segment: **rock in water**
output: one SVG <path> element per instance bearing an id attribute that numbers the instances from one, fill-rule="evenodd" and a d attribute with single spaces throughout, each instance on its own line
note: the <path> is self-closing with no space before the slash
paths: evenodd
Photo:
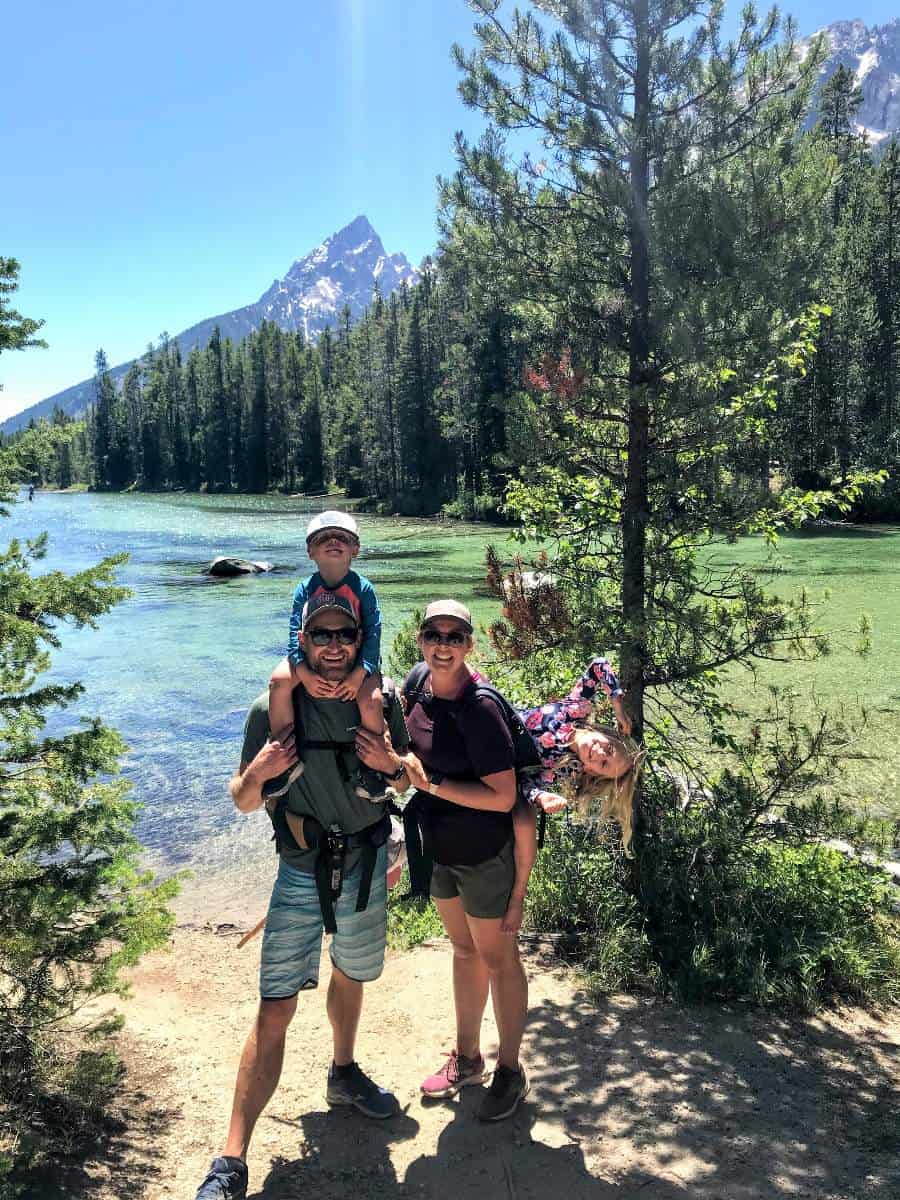
<path id="1" fill-rule="evenodd" d="M 217 556 L 210 564 L 205 573 L 212 576 L 221 577 L 232 577 L 240 575 L 262 573 L 267 572 L 273 569 L 273 564 L 265 561 L 247 560 L 231 556 Z"/>

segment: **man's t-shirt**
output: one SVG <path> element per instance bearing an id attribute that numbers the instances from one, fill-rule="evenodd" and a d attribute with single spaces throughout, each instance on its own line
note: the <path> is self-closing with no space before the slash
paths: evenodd
<path id="1" fill-rule="evenodd" d="M 313 815 L 326 829 L 336 823 L 345 833 L 356 833 L 379 821 L 384 813 L 384 806 L 357 796 L 353 790 L 358 762 L 353 746 L 355 727 L 361 723 L 356 702 L 312 699 L 304 692 L 299 701 L 306 739 L 317 741 L 347 742 L 347 750 L 342 752 L 348 778 L 343 777 L 335 750 L 303 749 L 302 754 L 305 765 L 304 773 L 291 785 L 286 797 L 288 810 L 304 816 Z M 253 701 L 246 720 L 241 758 L 243 763 L 250 763 L 269 737 L 268 698 L 264 693 Z M 407 750 L 408 737 L 399 700 L 394 696 L 387 715 L 387 724 L 395 751 L 401 754 Z M 283 845 L 280 855 L 291 867 L 314 874 L 316 852 Z M 345 869 L 348 873 L 358 864 L 359 850 L 347 853 Z"/>
<path id="2" fill-rule="evenodd" d="M 426 693 L 412 706 L 406 718 L 412 748 L 429 771 L 439 771 L 452 780 L 473 781 L 514 767 L 514 752 L 509 730 L 497 706 L 490 698 L 482 696 L 463 701 L 437 698 Z M 434 860 L 443 865 L 476 865 L 498 854 L 512 836 L 512 819 L 509 813 L 487 812 L 461 806 L 429 794 L 418 793 L 427 813 Z"/>

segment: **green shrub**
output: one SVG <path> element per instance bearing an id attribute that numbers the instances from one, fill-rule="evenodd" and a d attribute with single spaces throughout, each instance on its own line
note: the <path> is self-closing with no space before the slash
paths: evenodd
<path id="1" fill-rule="evenodd" d="M 409 889 L 409 873 L 405 868 L 400 881 L 388 894 L 388 944 L 395 949 L 407 950 L 431 938 L 444 936 L 444 930 L 437 912 L 431 901 L 424 898 L 404 899 Z"/>
<path id="2" fill-rule="evenodd" d="M 738 780 L 727 776 L 708 798 L 696 800 L 684 810 L 674 803 L 659 804 L 660 791 L 649 787 L 649 830 L 642 839 L 635 872 L 637 897 L 654 958 L 669 988 L 688 1001 L 741 998 L 765 1004 L 785 1004 L 812 1011 L 839 998 L 868 1003 L 900 1000 L 900 937 L 888 900 L 888 884 L 868 867 L 820 844 L 799 838 L 787 823 L 747 822 L 747 793 Z"/>
<path id="3" fill-rule="evenodd" d="M 597 841 L 594 829 L 557 818 L 548 822 L 545 848 L 538 856 L 528 889 L 525 919 L 528 929 L 560 935 L 558 948 L 563 957 L 579 964 L 587 975 L 590 990 L 596 994 L 626 988 L 659 987 L 659 980 L 636 900 L 626 889 L 626 863 Z"/>

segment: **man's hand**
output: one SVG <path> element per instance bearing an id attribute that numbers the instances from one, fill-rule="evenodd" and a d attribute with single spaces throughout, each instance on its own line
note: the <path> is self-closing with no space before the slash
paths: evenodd
<path id="1" fill-rule="evenodd" d="M 345 679 L 334 684 L 334 698 L 345 701 L 355 701 L 361 687 L 367 676 L 365 669 L 357 666 Z"/>
<path id="2" fill-rule="evenodd" d="M 355 746 L 357 755 L 366 766 L 387 775 L 393 774 L 401 765 L 405 765 L 405 760 L 398 755 L 393 747 L 389 732 L 386 728 L 377 734 L 360 725 L 356 731 L 356 741 Z"/>
<path id="3" fill-rule="evenodd" d="M 243 764 L 229 783 L 229 790 L 236 807 L 242 812 L 249 814 L 263 805 L 262 786 L 268 780 L 276 777 L 289 770 L 298 761 L 293 728 L 280 730 L 279 737 L 267 741 L 248 764 Z"/>

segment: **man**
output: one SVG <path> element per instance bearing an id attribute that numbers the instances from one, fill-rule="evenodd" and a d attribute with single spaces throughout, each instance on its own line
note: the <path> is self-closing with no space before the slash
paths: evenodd
<path id="1" fill-rule="evenodd" d="M 396 1098 L 369 1079 L 354 1061 L 354 1045 L 361 1009 L 364 983 L 378 978 L 382 971 L 386 936 L 385 809 L 354 794 L 355 736 L 360 716 L 355 702 L 313 697 L 301 688 L 295 694 L 303 724 L 306 768 L 273 811 L 280 862 L 267 917 L 261 954 L 259 1011 L 241 1057 L 226 1144 L 197 1193 L 196 1200 L 245 1200 L 248 1180 L 246 1154 L 256 1121 L 276 1088 L 282 1067 L 286 1032 L 296 1008 L 298 992 L 317 987 L 323 926 L 335 929 L 330 948 L 332 967 L 326 1003 L 333 1034 L 333 1057 L 325 1094 L 329 1105 L 352 1105 L 370 1118 L 387 1118 L 399 1111 Z M 354 666 L 361 642 L 361 629 L 348 601 L 336 593 L 320 592 L 303 611 L 300 635 L 306 660 L 322 682 L 323 693 L 335 693 Z M 236 807 L 247 814 L 263 806 L 262 784 L 288 770 L 298 760 L 292 728 L 269 738 L 267 696 L 256 698 L 247 717 L 240 767 L 228 786 Z M 383 745 L 381 749 L 367 747 L 368 763 L 398 783 L 405 773 L 399 754 Z M 400 703 L 393 695 L 385 718 L 393 744 L 404 751 L 408 741 Z"/>

